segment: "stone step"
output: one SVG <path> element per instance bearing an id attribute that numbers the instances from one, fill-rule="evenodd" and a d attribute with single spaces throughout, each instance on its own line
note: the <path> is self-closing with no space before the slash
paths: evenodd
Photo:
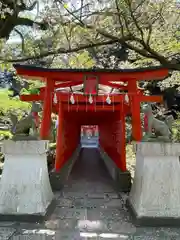
<path id="1" fill-rule="evenodd" d="M 69 186 L 65 186 L 63 190 L 64 193 L 68 193 L 68 195 L 71 195 L 67 192 L 71 191 L 70 192 L 72 195 L 73 197 L 74 193 L 82 194 L 80 193 L 90 193 L 92 194 L 93 192 L 97 194 L 97 193 L 101 194 L 99 193 L 114 193 L 114 189 L 113 188 L 109 186 L 109 187 L 106 185 L 105 184 L 101 186 L 95 185 L 97 184 L 92 185 L 88 185 L 87 183 L 86 188 L 82 188 L 81 185 L 72 185 L 74 184 L 70 185 L 69 183 Z"/>
<path id="2" fill-rule="evenodd" d="M 89 233 L 85 232 L 73 231 L 61 231 L 51 232 L 49 230 L 49 235 L 42 234 L 42 230 L 41 232 L 36 231 L 36 229 L 35 228 L 32 234 L 31 231 L 30 231 L 20 234 L 13 236 L 12 240 L 105 240 L 103 239 L 110 240 L 114 239 L 119 240 L 132 240 L 132 238 L 126 234 L 127 235 L 122 234 L 108 233 L 93 233 L 95 232 Z M 149 239 L 145 238 L 148 240 L 151 240 Z"/>
<path id="3" fill-rule="evenodd" d="M 44 229 L 34 229 L 32 230 L 25 230 L 21 232 L 16 233 L 16 235 L 12 235 L 14 236 L 9 238 L 7 237 L 1 239 L 18 240 L 114 240 L 112 239 L 119 240 L 168 240 L 172 239 L 177 240 L 180 238 L 173 235 L 167 235 L 163 232 L 159 233 L 154 233 L 149 235 L 145 233 L 146 234 L 135 233 L 133 234 L 123 233 L 97 232 L 88 232 L 75 230 L 68 231 L 70 230 L 65 230 L 55 231 Z"/>
<path id="4" fill-rule="evenodd" d="M 73 230 L 77 230 L 81 232 L 88 232 L 105 233 L 109 232 L 114 233 L 122 233 L 131 234 L 135 233 L 136 229 L 129 220 L 129 215 L 124 211 L 122 212 L 115 209 L 107 209 L 101 210 L 103 209 L 97 209 L 94 211 L 91 209 L 80 209 L 76 208 L 72 209 L 68 208 L 59 208 L 57 207 L 54 214 L 45 224 L 47 228 L 54 229 L 59 229 L 72 231 Z"/>
<path id="5" fill-rule="evenodd" d="M 6 228 L 0 229 L 0 233 L 4 237 L 6 237 L 1 239 L 18 240 L 31 240 L 36 240 L 63 239 L 70 240 L 103 239 L 103 240 L 108 239 L 114 239 L 141 240 L 169 240 L 171 239 L 178 240 L 180 235 L 180 229 L 158 228 L 136 228 L 132 226 L 127 223 L 122 223 L 122 222 L 114 224 L 113 222 L 107 222 L 107 224 L 103 221 L 88 221 L 84 220 L 83 222 L 78 220 L 66 219 L 53 219 L 46 221 L 44 225 L 35 223 L 21 223 L 19 224 L 15 234 L 13 237 L 9 238 L 15 231 L 15 229 Z"/>

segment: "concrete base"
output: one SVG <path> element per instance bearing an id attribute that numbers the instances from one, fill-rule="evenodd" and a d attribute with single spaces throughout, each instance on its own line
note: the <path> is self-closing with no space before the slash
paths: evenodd
<path id="1" fill-rule="evenodd" d="M 4 141 L 3 148 L 3 152 L 5 155 L 5 160 L 4 167 L 0 184 L 0 220 L 3 221 L 7 220 L 10 221 L 18 220 L 19 221 L 39 221 L 44 219 L 52 208 L 54 196 L 50 185 L 48 173 L 46 152 L 47 148 L 47 141 Z"/>
<path id="2" fill-rule="evenodd" d="M 129 210 L 130 213 L 132 218 L 133 224 L 137 227 L 172 227 L 179 227 L 180 225 L 180 218 L 168 217 L 153 217 L 143 216 L 139 216 L 136 210 L 132 204 L 130 200 L 131 199 L 127 199 L 127 201 L 126 205 Z"/>
<path id="3" fill-rule="evenodd" d="M 180 143 L 153 143 L 143 142 L 135 144 L 136 160 L 136 168 L 135 175 L 128 201 L 128 205 L 135 218 L 135 222 L 137 225 L 158 226 L 171 226 L 180 225 L 180 163 L 179 159 L 180 153 Z"/>
<path id="4" fill-rule="evenodd" d="M 103 159 L 109 173 L 114 181 L 117 191 L 122 192 L 129 192 L 131 188 L 131 175 L 129 171 L 124 172 L 120 171 L 120 170 L 113 161 L 104 151 L 102 148 L 99 148 L 102 159 Z"/>
<path id="5" fill-rule="evenodd" d="M 34 136 L 29 135 L 31 136 L 23 135 L 16 135 L 12 137 L 12 140 L 15 141 L 37 141 L 38 139 L 38 137 Z"/>
<path id="6" fill-rule="evenodd" d="M 55 172 L 55 170 L 52 170 L 49 175 L 50 179 L 51 186 L 54 191 L 57 191 L 62 190 L 63 187 L 70 174 L 73 167 L 80 153 L 81 149 L 81 148 L 79 145 L 76 150 L 73 154 L 71 158 L 67 161 L 59 172 Z"/>
<path id="7" fill-rule="evenodd" d="M 1 214 L 0 212 L 0 222 L 7 222 L 5 221 L 14 222 L 19 222 L 36 223 L 40 223 L 45 221 L 48 220 L 49 216 L 54 212 L 56 205 L 56 201 L 54 198 L 47 207 L 43 213 L 27 214 Z"/>

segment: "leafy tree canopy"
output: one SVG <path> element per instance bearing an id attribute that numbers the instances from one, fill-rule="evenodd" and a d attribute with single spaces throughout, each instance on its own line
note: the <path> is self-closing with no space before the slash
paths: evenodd
<path id="1" fill-rule="evenodd" d="M 32 11 L 37 5 L 43 3 L 37 1 L 30 3 L 25 0 L 0 0 L 1 6 L 0 34 L 1 42 L 1 60 L 7 62 L 22 62 L 35 63 L 41 65 L 62 67 L 66 66 L 73 67 L 75 62 L 76 67 L 91 67 L 95 66 L 106 67 L 123 67 L 126 61 L 133 66 L 163 65 L 173 70 L 180 70 L 179 60 L 179 55 L 180 45 L 179 41 L 180 33 L 179 27 L 180 23 L 180 11 L 177 1 L 161 0 L 162 1 L 142 0 L 113 0 L 109 1 L 101 0 L 87 0 L 75 1 L 51 0 L 48 5 L 44 5 L 44 9 L 36 15 L 35 20 L 30 19 L 27 15 L 27 11 Z M 22 44 L 7 48 L 4 44 L 9 37 L 15 31 L 21 36 Z M 25 26 L 30 28 L 28 32 L 23 30 Z M 36 30 L 38 37 L 31 33 Z"/>

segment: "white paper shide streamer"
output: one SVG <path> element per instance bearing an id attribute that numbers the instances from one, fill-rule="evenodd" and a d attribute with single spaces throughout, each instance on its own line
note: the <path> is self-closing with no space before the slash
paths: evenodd
<path id="1" fill-rule="evenodd" d="M 75 100 L 73 94 L 72 94 L 70 98 L 70 102 L 73 104 L 75 104 Z"/>
<path id="2" fill-rule="evenodd" d="M 111 100 L 109 94 L 106 99 L 106 102 L 109 104 L 111 104 Z"/>
<path id="3" fill-rule="evenodd" d="M 129 98 L 127 94 L 126 93 L 124 99 L 127 104 L 129 104 Z"/>
<path id="4" fill-rule="evenodd" d="M 53 100 L 54 104 L 57 104 L 58 100 L 57 102 L 57 97 L 56 93 L 54 93 L 54 97 Z"/>
<path id="5" fill-rule="evenodd" d="M 91 95 L 89 97 L 89 103 L 92 104 L 93 103 L 93 99 Z"/>

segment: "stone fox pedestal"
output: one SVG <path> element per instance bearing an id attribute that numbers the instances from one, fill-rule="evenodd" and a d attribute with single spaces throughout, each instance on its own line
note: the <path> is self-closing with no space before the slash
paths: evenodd
<path id="1" fill-rule="evenodd" d="M 50 185 L 47 164 L 46 150 L 47 148 L 47 141 L 8 141 L 3 142 L 3 152 L 5 155 L 5 162 L 1 180 L 0 185 L 0 221 L 16 220 L 23 221 L 42 221 L 48 213 L 50 209 L 53 202 L 53 193 Z"/>
<path id="2" fill-rule="evenodd" d="M 130 194 L 128 201 L 128 205 L 133 214 L 135 218 L 135 223 L 139 225 L 160 226 L 171 226 L 180 225 L 180 162 L 179 158 L 180 154 L 180 143 L 153 143 L 144 142 L 135 144 L 134 148 L 136 153 L 136 167 L 135 176 Z"/>

